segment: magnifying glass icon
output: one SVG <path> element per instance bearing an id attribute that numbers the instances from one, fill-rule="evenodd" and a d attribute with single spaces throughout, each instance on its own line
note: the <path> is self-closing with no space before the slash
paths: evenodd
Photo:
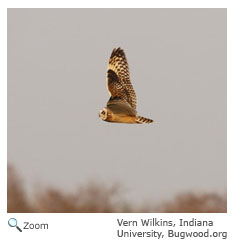
<path id="1" fill-rule="evenodd" d="M 8 225 L 11 227 L 16 227 L 21 233 L 22 231 L 17 225 L 17 220 L 14 218 L 10 218 L 8 221 Z"/>

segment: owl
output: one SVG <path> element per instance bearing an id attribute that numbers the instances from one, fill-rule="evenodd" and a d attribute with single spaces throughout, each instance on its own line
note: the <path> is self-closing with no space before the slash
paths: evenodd
<path id="1" fill-rule="evenodd" d="M 107 86 L 109 93 L 111 97 L 107 103 L 106 107 L 102 108 L 99 113 L 99 117 L 103 120 L 108 122 L 125 123 L 136 123 L 140 124 L 145 123 L 152 123 L 153 120 L 137 115 L 136 106 L 136 95 L 130 80 L 129 74 L 129 70 L 127 60 L 124 52 L 120 47 L 113 50 L 110 57 L 107 71 Z"/>

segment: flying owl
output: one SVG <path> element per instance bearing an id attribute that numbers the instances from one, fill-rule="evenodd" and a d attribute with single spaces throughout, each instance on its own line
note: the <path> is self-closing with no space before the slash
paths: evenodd
<path id="1" fill-rule="evenodd" d="M 136 95 L 130 80 L 129 74 L 129 70 L 127 60 L 124 51 L 120 48 L 114 49 L 111 54 L 109 61 L 107 73 L 107 86 L 109 93 L 111 97 L 107 103 L 107 106 L 101 109 L 99 113 L 99 117 L 103 120 L 108 122 L 125 123 L 152 123 L 153 120 L 137 115 L 136 106 Z"/>

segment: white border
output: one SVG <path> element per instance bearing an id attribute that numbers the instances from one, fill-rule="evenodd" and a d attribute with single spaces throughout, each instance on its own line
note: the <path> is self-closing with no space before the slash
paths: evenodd
<path id="1" fill-rule="evenodd" d="M 75 1 L 50 1 L 46 0 L 36 1 L 23 0 L 19 1 L 1 1 L 0 17 L 1 35 L 0 41 L 1 45 L 0 54 L 1 63 L 0 98 L 0 165 L 0 230 L 1 234 L 0 239 L 1 244 L 40 244 L 46 244 L 50 243 L 55 244 L 64 244 L 68 242 L 87 244 L 97 243 L 100 244 L 144 244 L 142 243 L 154 244 L 160 241 L 149 239 L 116 239 L 116 233 L 117 225 L 116 218 L 138 219 L 139 218 L 156 217 L 166 219 L 175 219 L 178 217 L 195 217 L 215 220 L 217 230 L 225 230 L 229 232 L 227 240 L 185 240 L 191 244 L 203 241 L 208 243 L 219 244 L 223 243 L 230 244 L 235 244 L 234 233 L 234 209 L 235 205 L 233 192 L 234 186 L 234 166 L 235 162 L 234 149 L 235 146 L 234 141 L 235 136 L 234 131 L 235 120 L 234 113 L 235 98 L 234 87 L 234 42 L 235 44 L 234 31 L 235 15 L 233 1 L 212 1 L 208 0 L 188 1 L 186 0 L 182 1 L 169 0 L 161 1 L 133 1 L 129 0 L 109 1 L 85 1 L 81 2 Z M 7 58 L 7 8 L 19 8 L 29 7 L 36 8 L 61 8 L 96 7 L 100 8 L 104 7 L 145 8 L 151 7 L 162 8 L 228 8 L 227 12 L 228 20 L 228 171 L 228 214 L 199 214 L 195 215 L 187 214 L 182 215 L 178 214 L 84 214 L 17 214 L 16 217 L 20 220 L 26 220 L 34 222 L 47 222 L 51 225 L 49 231 L 32 231 L 21 233 L 8 227 L 7 221 L 13 214 L 6 214 L 7 195 L 6 187 L 7 179 L 6 173 L 7 165 L 7 66 L 6 62 Z M 172 243 L 177 244 L 182 242 L 182 240 L 172 240 Z M 169 244 L 169 240 L 165 239 L 160 242 Z"/>

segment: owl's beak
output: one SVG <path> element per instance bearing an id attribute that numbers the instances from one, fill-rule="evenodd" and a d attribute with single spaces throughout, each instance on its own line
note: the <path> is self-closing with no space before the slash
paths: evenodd
<path id="1" fill-rule="evenodd" d="M 98 113 L 98 117 L 100 117 L 100 113 Z"/>

